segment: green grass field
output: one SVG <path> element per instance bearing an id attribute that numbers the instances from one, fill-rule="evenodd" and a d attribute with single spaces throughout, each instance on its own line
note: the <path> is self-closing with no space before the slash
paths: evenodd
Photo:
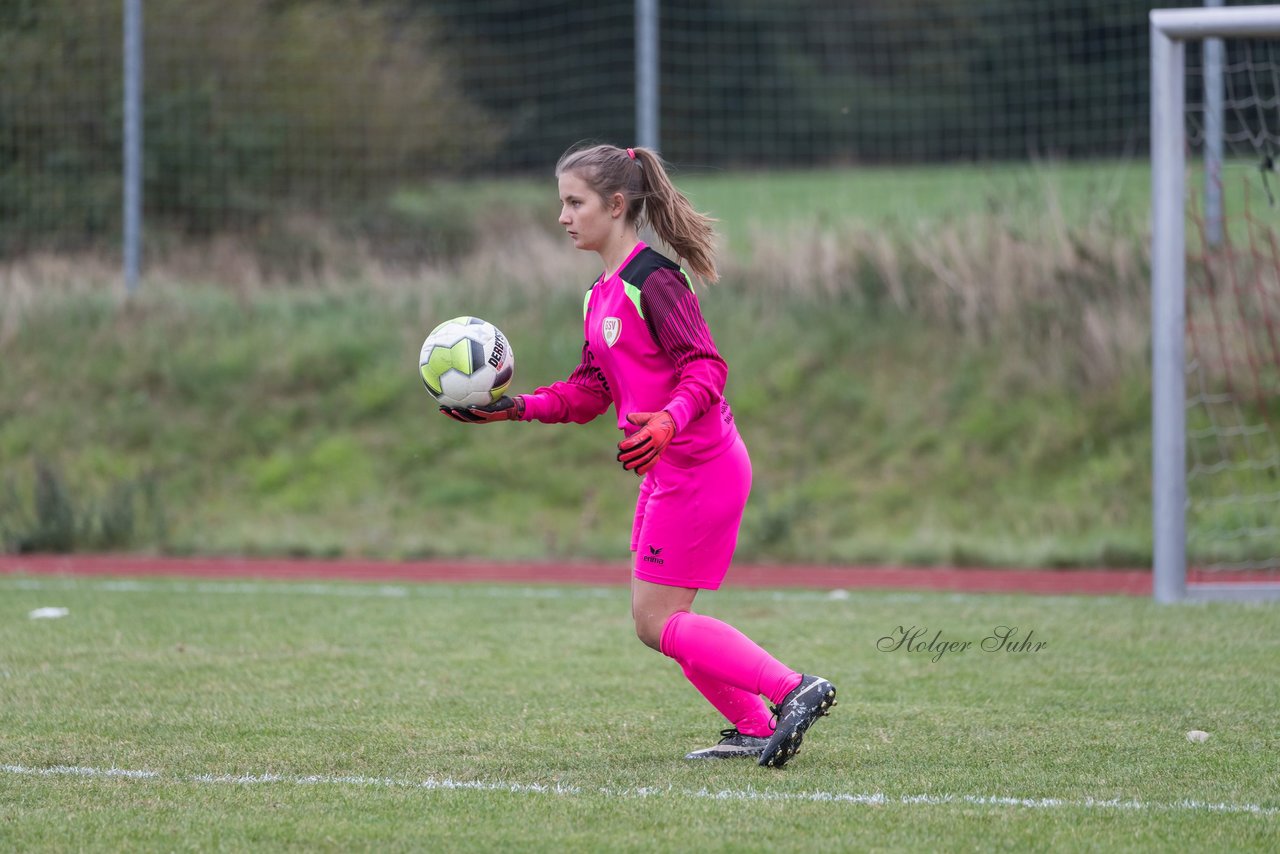
<path id="1" fill-rule="evenodd" d="M 962 850 L 1273 850 L 1280 831 L 1279 659 L 1275 641 L 1276 606 L 1225 604 L 1167 609 L 1142 599 L 855 592 L 840 599 L 819 591 L 727 591 L 703 595 L 699 609 L 734 622 L 790 664 L 828 676 L 840 686 L 840 705 L 810 731 L 801 755 L 780 772 L 741 762 L 686 763 L 683 752 L 709 743 L 722 724 L 671 663 L 633 639 L 624 589 L 106 579 L 0 576 L 0 849 L 9 850 Z M 900 627 L 921 627 L 976 647 L 931 661 L 931 653 L 876 649 Z M 981 652 L 976 645 L 1003 625 L 1048 645 L 1035 652 Z M 49 605 L 70 609 L 63 619 L 29 620 L 27 612 Z M 1185 739 L 1194 728 L 1212 733 L 1202 745 Z"/>

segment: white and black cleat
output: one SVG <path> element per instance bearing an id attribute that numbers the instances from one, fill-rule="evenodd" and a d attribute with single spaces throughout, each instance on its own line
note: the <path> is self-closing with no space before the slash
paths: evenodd
<path id="1" fill-rule="evenodd" d="M 742 734 L 735 728 L 721 730 L 721 739 L 716 745 L 688 753 L 684 758 L 688 760 L 720 759 L 748 757 L 755 758 L 760 756 L 768 742 L 768 738 Z"/>
<path id="2" fill-rule="evenodd" d="M 834 685 L 824 678 L 811 675 L 804 675 L 799 685 L 790 692 L 775 711 L 778 717 L 777 726 L 773 735 L 768 741 L 758 760 L 758 765 L 780 768 L 799 752 L 805 732 L 819 717 L 827 715 L 836 704 L 836 690 Z"/>

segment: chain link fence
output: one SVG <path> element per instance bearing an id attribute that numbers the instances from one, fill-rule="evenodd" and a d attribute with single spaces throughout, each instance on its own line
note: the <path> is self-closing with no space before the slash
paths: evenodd
<path id="1" fill-rule="evenodd" d="M 493 174 L 546 174 L 563 148 L 583 138 L 635 143 L 636 2 L 621 0 L 587 4 L 534 0 L 143 0 L 143 195 L 149 253 L 168 242 L 231 233 L 274 240 L 281 218 L 324 217 L 343 229 L 377 235 L 388 196 L 400 188 Z M 700 0 L 659 5 L 660 145 L 666 158 L 687 169 L 767 169 L 841 165 L 1144 157 L 1148 143 L 1148 12 L 1152 4 L 1125 0 L 784 0 Z M 123 24 L 121 0 L 9 0 L 0 7 L 0 259 L 40 250 L 117 252 L 120 244 L 122 183 Z"/>

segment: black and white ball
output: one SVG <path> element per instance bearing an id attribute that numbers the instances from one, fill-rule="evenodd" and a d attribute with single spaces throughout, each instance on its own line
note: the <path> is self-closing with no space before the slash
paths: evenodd
<path id="1" fill-rule="evenodd" d="M 426 338 L 420 351 L 419 372 L 427 391 L 444 406 L 456 408 L 485 405 L 496 401 L 504 395 L 511 384 L 514 375 L 515 359 L 511 346 L 505 335 L 491 323 L 476 317 L 459 317 L 441 323 Z"/>

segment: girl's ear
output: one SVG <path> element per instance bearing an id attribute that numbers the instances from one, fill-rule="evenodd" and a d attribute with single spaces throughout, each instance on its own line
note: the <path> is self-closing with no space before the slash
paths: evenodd
<path id="1" fill-rule="evenodd" d="M 613 194 L 609 200 L 609 210 L 611 217 L 617 218 L 625 213 L 626 208 L 625 199 L 622 193 L 618 192 Z"/>

